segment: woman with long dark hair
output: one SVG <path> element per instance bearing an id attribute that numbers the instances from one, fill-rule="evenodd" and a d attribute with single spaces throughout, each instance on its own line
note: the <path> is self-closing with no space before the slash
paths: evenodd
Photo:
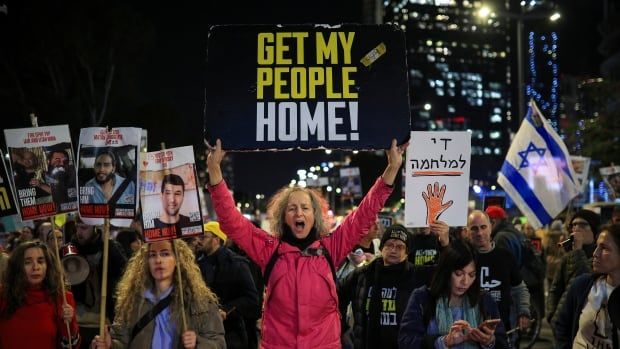
<path id="1" fill-rule="evenodd" d="M 64 348 L 69 347 L 70 341 L 73 348 L 79 345 L 80 338 L 74 310 L 75 303 L 71 292 L 66 291 L 62 283 L 58 264 L 47 246 L 37 241 L 29 241 L 21 244 L 14 250 L 9 259 L 8 266 L 2 285 L 0 303 L 0 348 Z M 71 337 L 67 331 L 66 321 L 70 322 Z M 63 304 L 63 293 L 65 293 L 67 304 Z"/>
<path id="2" fill-rule="evenodd" d="M 456 240 L 441 255 L 430 287 L 423 286 L 414 291 L 402 319 L 399 334 L 399 348 L 442 348 L 446 347 L 463 348 L 507 348 L 505 329 L 500 320 L 498 307 L 490 295 L 480 292 L 480 287 L 476 275 L 477 252 L 469 242 Z"/>

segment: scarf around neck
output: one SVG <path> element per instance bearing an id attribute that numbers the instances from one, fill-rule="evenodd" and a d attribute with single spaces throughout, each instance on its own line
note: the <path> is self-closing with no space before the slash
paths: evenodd
<path id="1" fill-rule="evenodd" d="M 458 319 L 454 319 L 449 304 L 449 298 L 444 296 L 438 299 L 437 302 L 435 314 L 439 334 L 444 335 L 448 334 L 453 323 Z M 481 323 L 480 319 L 481 317 L 478 306 L 470 306 L 468 296 L 462 296 L 462 306 L 463 320 L 468 322 L 471 328 L 475 328 Z M 478 348 L 478 344 L 467 340 L 461 344 L 465 348 Z"/>

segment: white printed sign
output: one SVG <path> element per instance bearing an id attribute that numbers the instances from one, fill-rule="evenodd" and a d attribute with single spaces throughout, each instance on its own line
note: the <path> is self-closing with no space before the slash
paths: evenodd
<path id="1" fill-rule="evenodd" d="M 410 227 L 425 227 L 437 220 L 441 220 L 451 226 L 466 226 L 471 152 L 471 133 L 464 131 L 460 132 L 439 131 L 441 132 L 413 131 L 407 153 L 405 168 L 405 179 L 406 183 L 405 196 L 405 226 Z"/>

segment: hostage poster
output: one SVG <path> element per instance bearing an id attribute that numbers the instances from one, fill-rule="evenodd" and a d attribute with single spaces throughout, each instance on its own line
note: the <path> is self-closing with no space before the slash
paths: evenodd
<path id="1" fill-rule="evenodd" d="M 140 164 L 140 174 L 141 182 L 140 195 L 142 206 L 143 233 L 146 242 L 199 235 L 203 234 L 202 216 L 197 181 L 193 148 L 192 146 L 181 147 L 146 153 Z"/>
<path id="2" fill-rule="evenodd" d="M 75 176 L 75 164 L 68 125 L 50 126 L 4 130 L 11 164 L 11 175 L 17 198 L 18 210 L 22 221 L 48 217 L 56 214 L 69 212 L 77 210 L 77 190 Z"/>
<path id="3" fill-rule="evenodd" d="M 79 210 L 80 216 L 87 218 L 126 218 L 131 219 L 135 217 L 138 204 L 137 189 L 139 185 L 137 160 L 141 136 L 141 128 L 116 128 L 112 129 L 93 127 L 81 129 L 79 142 L 78 157 Z"/>
<path id="4" fill-rule="evenodd" d="M 323 25 L 225 25 L 212 27 L 209 33 L 207 63 L 207 80 L 205 114 L 205 139 L 211 145 L 220 137 L 226 150 L 303 149 L 331 148 L 336 149 L 387 149 L 394 137 L 401 145 L 409 137 L 410 121 L 405 39 L 404 33 L 395 25 L 341 25 L 332 27 Z"/>

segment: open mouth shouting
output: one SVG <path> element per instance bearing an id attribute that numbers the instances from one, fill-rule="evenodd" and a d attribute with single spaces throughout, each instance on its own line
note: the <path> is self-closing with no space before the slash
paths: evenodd
<path id="1" fill-rule="evenodd" d="M 306 236 L 309 230 L 310 229 L 306 230 L 306 225 L 305 221 L 301 220 L 295 220 L 294 224 L 292 228 L 291 226 L 293 234 L 298 238 L 302 238 Z"/>

